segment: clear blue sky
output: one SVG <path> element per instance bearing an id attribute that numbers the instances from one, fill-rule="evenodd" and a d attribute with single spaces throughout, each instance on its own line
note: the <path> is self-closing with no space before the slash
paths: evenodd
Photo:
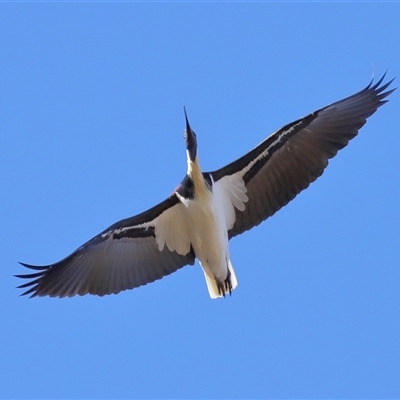
<path id="1" fill-rule="evenodd" d="M 400 5 L 395 3 L 136 3 L 1 3 L 0 8 L 0 146 L 1 224 L 0 397 L 36 398 L 139 397 L 400 397 L 400 170 L 399 91 L 368 122 L 358 137 L 332 161 L 323 176 L 280 212 L 255 229 L 232 240 L 229 247 L 240 285 L 229 299 L 211 301 L 198 263 L 148 286 L 101 298 L 89 296 L 61 299 L 19 297 L 18 280 L 11 275 L 26 272 L 16 261 L 45 265 L 59 260 L 115 221 L 139 213 L 167 197 L 186 173 L 183 104 L 198 138 L 200 163 L 204 171 L 219 168 L 252 148 L 277 128 L 318 108 L 356 92 L 368 84 L 374 67 L 377 78 L 388 69 L 388 77 L 400 76 Z"/>

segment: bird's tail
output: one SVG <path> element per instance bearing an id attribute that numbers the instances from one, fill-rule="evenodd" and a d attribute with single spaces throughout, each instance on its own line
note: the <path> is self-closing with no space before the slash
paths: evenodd
<path id="1" fill-rule="evenodd" d="M 218 288 L 218 286 L 214 276 L 207 274 L 205 270 L 203 269 L 204 274 L 207 285 L 208 290 L 211 298 L 214 299 L 221 297 L 225 297 L 226 294 L 229 294 L 229 289 L 225 289 L 225 294 L 220 292 Z M 236 287 L 238 283 L 237 284 L 237 279 L 232 265 L 229 259 L 228 262 L 228 268 L 230 272 L 231 286 L 231 291 L 233 291 Z"/>

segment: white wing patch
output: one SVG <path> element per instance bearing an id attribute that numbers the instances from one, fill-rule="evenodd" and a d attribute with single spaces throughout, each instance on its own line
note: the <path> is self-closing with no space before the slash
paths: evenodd
<path id="1" fill-rule="evenodd" d="M 227 230 L 232 228 L 236 220 L 235 208 L 240 211 L 244 211 L 246 202 L 248 201 L 248 197 L 246 194 L 247 190 L 242 178 L 236 175 L 229 175 L 231 176 L 226 176 L 217 181 L 214 186 L 214 193 L 216 204 L 220 205 L 225 215 L 226 226 Z"/>
<path id="2" fill-rule="evenodd" d="M 162 251 L 166 245 L 169 251 L 175 251 L 181 255 L 186 255 L 190 250 L 190 240 L 187 227 L 187 208 L 183 204 L 179 203 L 161 214 L 155 221 L 155 237 L 159 250 Z"/>

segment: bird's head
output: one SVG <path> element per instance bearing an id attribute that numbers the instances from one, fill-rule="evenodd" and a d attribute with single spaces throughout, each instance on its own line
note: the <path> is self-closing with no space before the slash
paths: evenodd
<path id="1" fill-rule="evenodd" d="M 184 136 L 188 158 L 189 161 L 194 162 L 195 162 L 197 154 L 197 140 L 195 132 L 191 129 L 187 116 L 185 107 L 184 106 L 184 110 L 186 125 Z"/>

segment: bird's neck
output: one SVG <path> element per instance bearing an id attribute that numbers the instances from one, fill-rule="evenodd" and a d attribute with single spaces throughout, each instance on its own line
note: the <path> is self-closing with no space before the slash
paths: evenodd
<path id="1" fill-rule="evenodd" d="M 188 169 L 187 173 L 191 178 L 194 184 L 194 188 L 195 196 L 200 199 L 204 198 L 208 198 L 209 194 L 209 190 L 208 189 L 199 165 L 198 158 L 196 157 L 195 161 L 188 160 Z"/>

